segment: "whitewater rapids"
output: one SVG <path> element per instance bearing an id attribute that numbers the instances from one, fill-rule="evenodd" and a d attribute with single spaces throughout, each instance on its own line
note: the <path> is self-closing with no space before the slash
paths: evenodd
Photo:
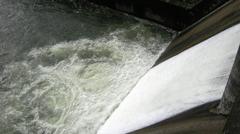
<path id="1" fill-rule="evenodd" d="M 79 10 L 78 13 L 68 12 L 70 9 L 61 5 L 34 3 L 30 0 L 0 0 L 0 43 L 1 41 L 0 57 L 0 133 L 9 134 L 87 134 L 95 133 L 134 86 L 141 76 L 149 70 L 161 53 L 166 48 L 173 36 L 173 32 L 155 25 L 143 22 L 107 9 L 92 10 L 94 9 Z"/>

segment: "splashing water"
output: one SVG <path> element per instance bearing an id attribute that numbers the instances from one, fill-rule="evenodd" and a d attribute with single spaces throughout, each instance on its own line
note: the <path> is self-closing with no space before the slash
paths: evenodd
<path id="1" fill-rule="evenodd" d="M 18 60 L 13 60 L 12 62 L 5 64 L 0 76 L 0 106 L 1 110 L 0 119 L 0 133 L 11 134 L 15 133 L 28 134 L 85 134 L 95 133 L 121 101 L 133 87 L 137 81 L 153 64 L 160 54 L 166 47 L 172 35 L 167 31 L 158 33 L 153 33 L 150 29 L 158 26 L 147 27 L 144 23 L 135 24 L 127 25 L 123 28 L 117 29 L 95 39 L 87 38 L 82 38 L 72 41 L 64 41 L 51 45 L 35 46 L 24 52 L 24 57 Z M 166 39 L 162 38 L 165 33 Z"/>

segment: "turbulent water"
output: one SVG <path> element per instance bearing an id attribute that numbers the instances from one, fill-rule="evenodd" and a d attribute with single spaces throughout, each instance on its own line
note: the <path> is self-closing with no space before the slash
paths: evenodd
<path id="1" fill-rule="evenodd" d="M 90 134 L 95 133 L 134 86 L 139 78 L 151 67 L 160 54 L 166 47 L 174 34 L 156 25 L 141 22 L 130 17 L 112 11 L 108 9 L 90 9 L 80 10 L 74 13 L 69 9 L 61 5 L 40 3 L 40 0 L 36 3 L 31 0 L 1 0 L 0 5 L 0 101 L 0 134 Z"/>

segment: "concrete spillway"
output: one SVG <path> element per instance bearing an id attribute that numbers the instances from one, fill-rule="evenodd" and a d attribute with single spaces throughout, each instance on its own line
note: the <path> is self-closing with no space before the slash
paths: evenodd
<path id="1" fill-rule="evenodd" d="M 98 132 L 99 134 L 124 133 L 130 132 L 161 121 L 187 110 L 211 101 L 217 100 L 221 98 L 227 82 L 240 42 L 240 23 L 214 36 L 168 60 L 158 65 L 152 69 L 144 76 L 140 80 L 131 92 L 120 105 L 101 128 Z"/>
<path id="2" fill-rule="evenodd" d="M 49 0 L 0 0 L 0 7 L 0 133 L 7 134 L 90 134 L 98 133 L 113 134 L 130 132 L 161 121 L 184 111 L 205 103 L 219 99 L 225 86 L 239 43 L 240 25 L 235 26 L 156 66 L 145 75 L 165 49 L 176 33 L 161 26 L 137 19 L 106 8 L 98 7 L 90 7 L 86 9 L 78 9 L 74 10 L 64 5 L 57 4 Z M 124 11 L 144 18 L 155 19 L 167 25 L 182 29 L 202 17 L 193 11 L 202 7 L 200 5 L 187 12 L 181 8 L 155 0 L 144 8 L 145 4 L 140 1 L 126 4 L 132 8 L 133 12 Z M 220 22 L 216 27 L 226 22 L 225 17 L 235 18 L 239 14 L 233 13 L 232 17 L 227 14 L 216 16 Z M 125 4 L 119 0 L 114 4 L 116 9 L 123 9 Z M 191 39 L 196 43 L 196 37 L 204 33 L 193 28 L 194 38 Z M 187 19 L 193 12 L 198 19 L 190 17 L 190 23 Z M 238 9 L 238 5 L 234 5 L 231 9 Z M 231 21 L 235 23 L 226 23 L 232 25 L 239 21 Z M 224 9 L 218 14 L 226 13 Z M 126 96 L 126 98 L 120 106 L 119 105 Z M 169 14 L 172 9 L 177 9 Z M 158 5 L 166 8 L 156 7 Z M 97 2 L 98 0 L 88 0 Z M 187 13 L 185 17 L 181 15 Z M 170 57 L 166 56 L 164 60 Z"/>

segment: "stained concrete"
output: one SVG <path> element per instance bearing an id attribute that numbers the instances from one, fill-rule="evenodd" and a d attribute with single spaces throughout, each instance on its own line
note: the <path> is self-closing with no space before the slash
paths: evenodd
<path id="1" fill-rule="evenodd" d="M 239 134 L 240 130 L 240 49 L 239 49 L 229 78 L 223 97 L 219 106 L 220 110 L 220 112 L 227 114 L 231 113 L 230 114 L 227 120 L 227 122 L 225 128 L 225 134 Z"/>
<path id="2" fill-rule="evenodd" d="M 221 115 L 219 115 L 209 112 L 209 109 L 215 108 L 219 101 L 214 101 L 216 102 L 211 102 L 198 107 L 190 110 L 178 115 L 166 120 L 151 126 L 131 133 L 132 134 L 222 134 L 226 121 L 226 117 Z"/>

